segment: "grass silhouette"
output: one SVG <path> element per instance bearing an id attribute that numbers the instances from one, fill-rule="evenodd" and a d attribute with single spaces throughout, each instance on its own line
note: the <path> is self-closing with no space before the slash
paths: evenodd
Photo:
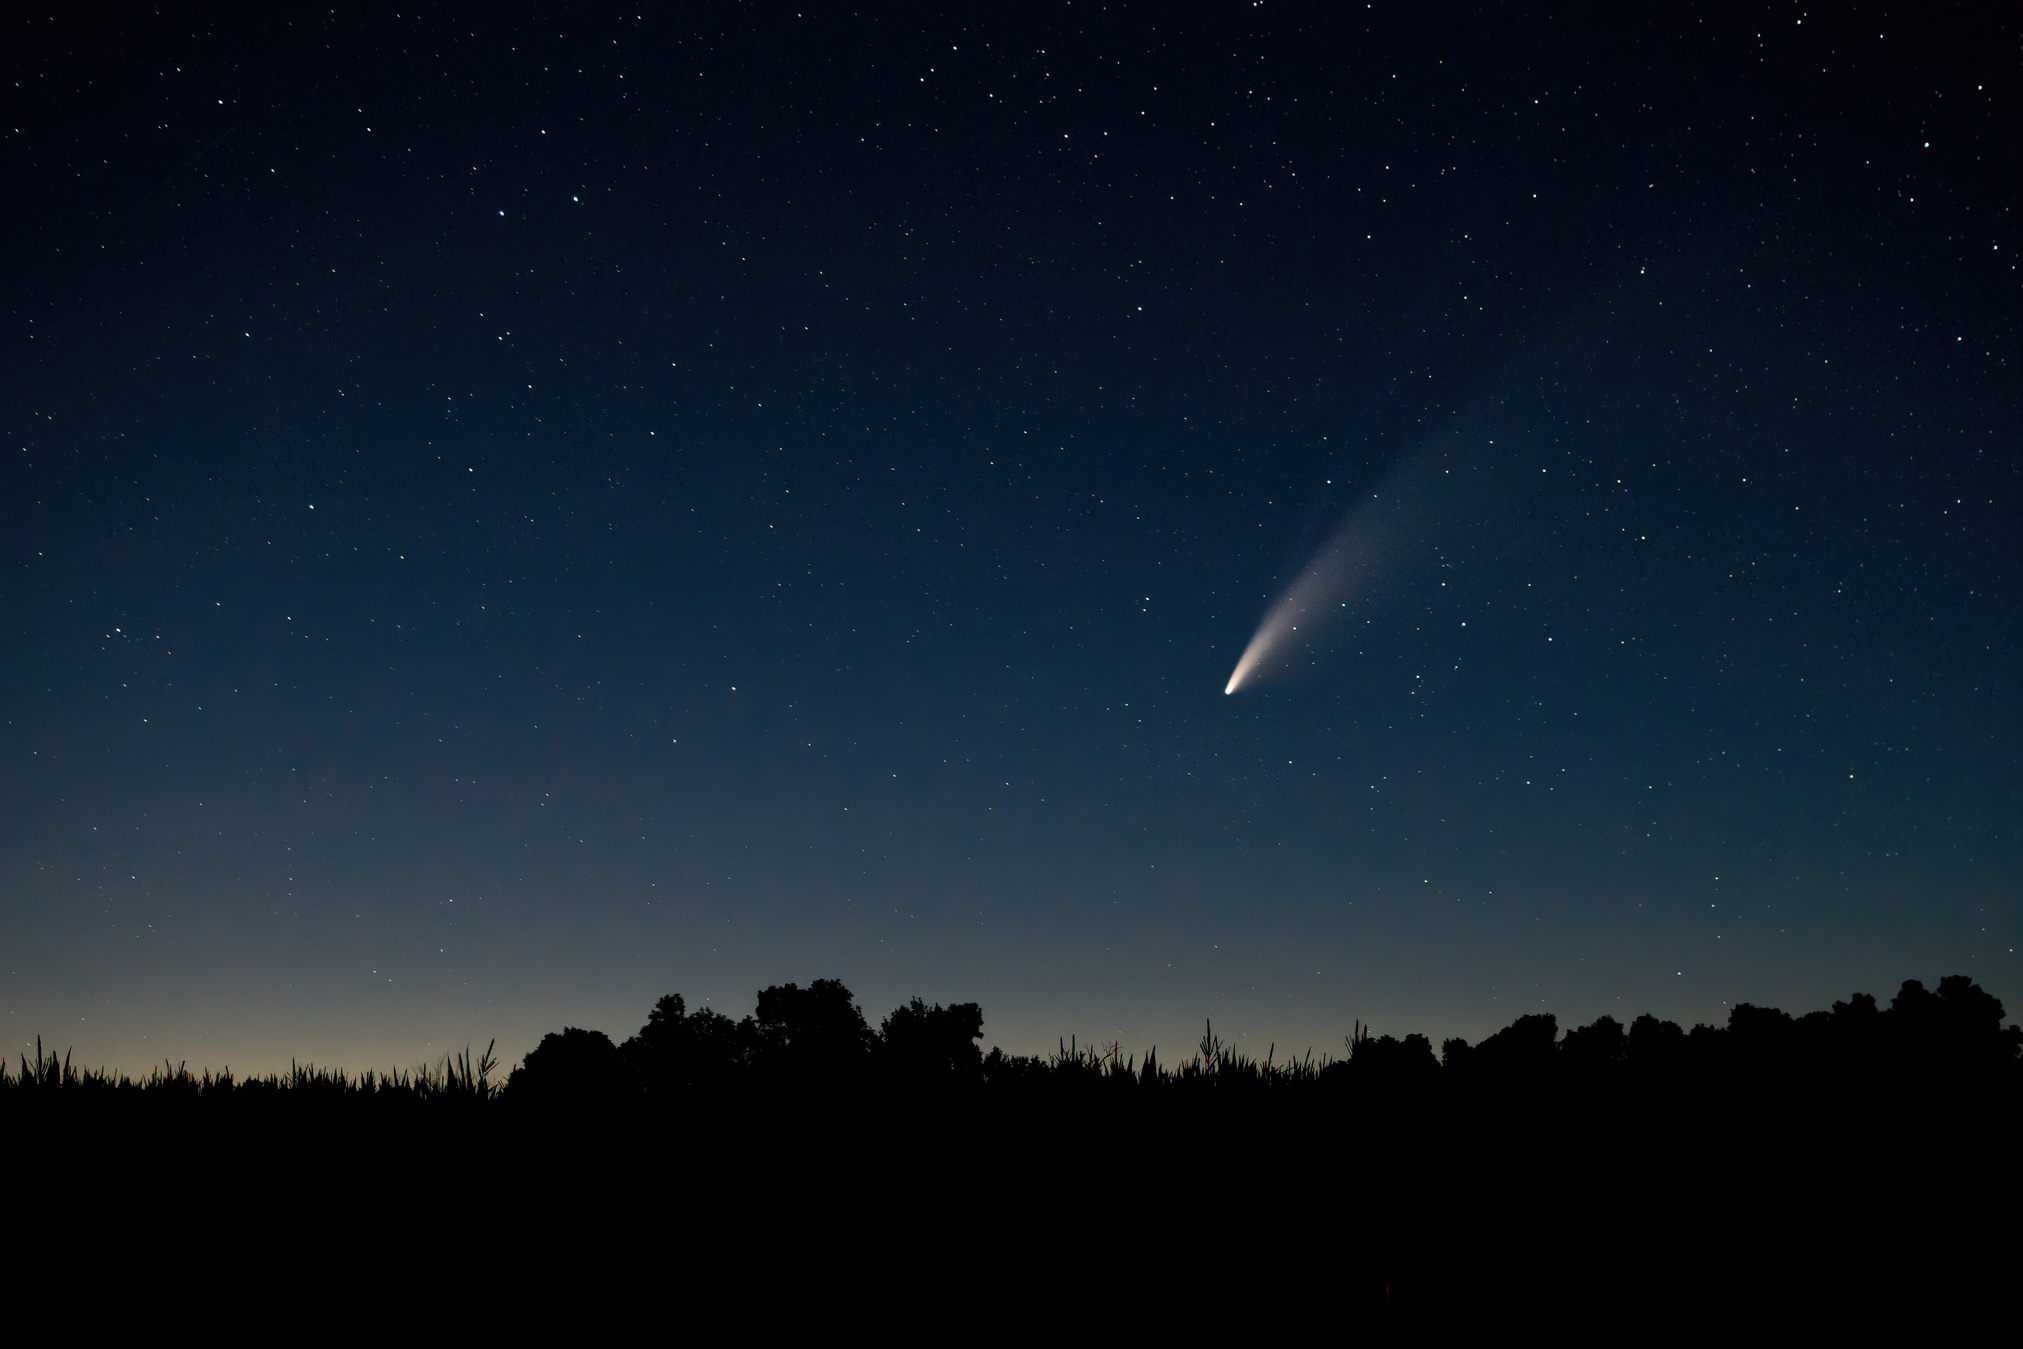
<path id="1" fill-rule="evenodd" d="M 354 1074 L 343 1069 L 293 1063 L 287 1072 L 239 1078 L 228 1069 L 192 1071 L 186 1063 L 163 1063 L 138 1077 L 75 1065 L 68 1049 L 60 1058 L 53 1049 L 45 1051 L 38 1035 L 34 1057 L 22 1055 L 15 1073 L 0 1059 L 0 1101 L 18 1102 L 59 1096 L 68 1101 L 98 1100 L 215 1101 L 236 1098 L 285 1098 L 307 1102 L 347 1102 L 390 1100 L 430 1103 L 480 1104 L 497 1101 L 503 1087 L 491 1078 L 497 1073 L 496 1040 L 476 1056 L 467 1049 L 438 1063 L 379 1073 L 370 1069 Z"/>

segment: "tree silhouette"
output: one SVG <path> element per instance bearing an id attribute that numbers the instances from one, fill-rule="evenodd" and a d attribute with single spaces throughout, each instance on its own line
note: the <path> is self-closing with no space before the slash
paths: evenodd
<path id="1" fill-rule="evenodd" d="M 968 1085 L 982 1081 L 982 1054 L 977 1042 L 982 1035 L 983 1015 L 978 1003 L 930 1006 L 916 996 L 886 1017 L 880 1028 L 879 1055 L 891 1081 L 917 1087 Z"/>
<path id="2" fill-rule="evenodd" d="M 759 992 L 752 1025 L 759 1068 L 773 1081 L 831 1085 L 842 1083 L 864 1068 L 874 1045 L 873 1035 L 850 991 L 839 980 L 816 979 L 805 990 L 793 983 L 768 987 Z"/>
<path id="3" fill-rule="evenodd" d="M 1731 1008 L 1725 1039 L 1719 1052 L 1726 1058 L 1726 1070 L 1747 1086 L 1762 1086 L 1776 1081 L 1781 1075 L 1787 1078 L 1801 1064 L 1799 1030 L 1793 1018 L 1781 1009 L 1742 1002 Z"/>
<path id="4" fill-rule="evenodd" d="M 1326 1080 L 1353 1084 L 1357 1090 L 1409 1091 L 1422 1088 L 1437 1079 L 1440 1069 L 1429 1039 L 1420 1033 L 1407 1034 L 1402 1040 L 1389 1035 L 1372 1038 L 1367 1029 L 1358 1025 L 1347 1040 L 1348 1059 L 1323 1067 L 1322 1073 Z"/>
<path id="5" fill-rule="evenodd" d="M 1546 1079 L 1556 1066 L 1557 1019 L 1553 1013 L 1521 1015 L 1509 1026 L 1487 1037 L 1466 1056 L 1470 1067 L 1481 1073 L 1508 1080 L 1526 1079 L 1536 1081 Z"/>
<path id="6" fill-rule="evenodd" d="M 1891 1001 L 1884 1033 L 1894 1054 L 1902 1061 L 1914 1061 L 1932 1070 L 1990 1069 L 1997 1066 L 2013 1068 L 2023 1047 L 2023 1027 L 2003 1027 L 2004 1005 L 1965 975 L 1944 976 L 1936 993 L 1926 990 L 1919 980 L 1906 980 Z"/>
<path id="7" fill-rule="evenodd" d="M 1629 1051 L 1628 1034 L 1613 1016 L 1603 1015 L 1587 1026 L 1569 1029 L 1560 1045 L 1561 1056 L 1570 1070 L 1584 1077 L 1592 1079 L 1614 1072 L 1627 1062 Z"/>
<path id="8" fill-rule="evenodd" d="M 1625 1038 L 1626 1062 L 1639 1079 L 1650 1080 L 1676 1075 L 1686 1058 L 1686 1032 L 1675 1022 L 1660 1019 L 1646 1012 L 1631 1023 Z"/>
<path id="9" fill-rule="evenodd" d="M 592 1102 L 605 1103 L 622 1094 L 618 1049 L 604 1032 L 570 1027 L 558 1033 L 548 1033 L 509 1076 L 506 1089 L 515 1101 L 544 1106 Z"/>
<path id="10" fill-rule="evenodd" d="M 739 1023 L 707 1007 L 690 1014 L 680 993 L 659 998 L 645 1025 L 622 1049 L 642 1089 L 656 1099 L 667 1100 L 726 1090 L 738 1082 L 751 1060 L 754 1036 L 749 1022 Z"/>

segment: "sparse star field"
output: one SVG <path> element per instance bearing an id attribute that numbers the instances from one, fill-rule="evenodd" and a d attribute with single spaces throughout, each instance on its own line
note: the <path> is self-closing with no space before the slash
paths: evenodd
<path id="1" fill-rule="evenodd" d="M 1719 1022 L 1737 1000 L 1802 1008 L 1959 972 L 2016 1006 L 2019 909 L 2018 151 L 2013 29 L 1962 14 L 1832 15 L 1772 4 L 1713 16 L 1282 5 L 1205 8 L 1057 3 L 1009 10 L 541 7 L 7 17 L 0 258 L 0 1047 L 69 1046 L 94 1065 L 410 1064 L 495 1037 L 515 1055 L 563 1024 L 629 1034 L 661 993 L 742 1016 L 761 985 L 834 976 L 881 1010 L 912 996 L 982 1004 L 986 1043 L 1030 1053 L 1066 1036 L 1168 1052 L 1214 1028 L 1241 1048 L 1337 1048 L 1352 1024 L 1476 1039 L 1526 1011 Z"/>

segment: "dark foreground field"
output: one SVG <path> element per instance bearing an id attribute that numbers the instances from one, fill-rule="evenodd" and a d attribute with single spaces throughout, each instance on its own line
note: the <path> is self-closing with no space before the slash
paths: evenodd
<path id="1" fill-rule="evenodd" d="M 65 1286 L 416 1299 L 440 1316 L 473 1297 L 487 1319 L 571 1315 L 589 1325 L 629 1307 L 656 1306 L 672 1327 L 862 1326 L 948 1338 L 996 1337 L 1019 1325 L 1412 1331 L 1470 1324 L 1584 1325 L 1647 1339 L 1692 1325 L 1729 1334 L 1910 1316 L 1931 1330 L 2003 1301 L 2016 1280 L 2018 1033 L 1967 979 L 1945 979 L 1935 993 L 1908 983 L 1886 1009 L 1859 997 L 1807 1018 L 1742 1007 L 1722 1029 L 1600 1022 L 1560 1035 L 1548 1018 L 1527 1018 L 1476 1046 L 1353 1036 L 1344 1059 L 1257 1062 L 1205 1038 L 1192 1058 L 1170 1066 L 1067 1046 L 1043 1059 L 977 1053 L 977 1010 L 908 1004 L 872 1033 L 839 984 L 767 989 L 754 1018 L 718 1025 L 668 999 L 624 1045 L 583 1030 L 548 1036 L 500 1090 L 485 1056 L 394 1078 L 314 1071 L 248 1082 L 165 1070 L 139 1083 L 26 1059 L 0 1092 L 0 1141 L 14 1169 L 7 1210 L 23 1276 L 69 1278 Z"/>

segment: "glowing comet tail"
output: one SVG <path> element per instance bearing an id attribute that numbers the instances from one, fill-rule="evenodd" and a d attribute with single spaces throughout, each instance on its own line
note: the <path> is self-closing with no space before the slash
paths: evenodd
<path id="1" fill-rule="evenodd" d="M 1341 615 L 1351 601 L 1366 592 L 1396 527 L 1391 512 L 1373 495 L 1353 511 L 1285 593 L 1270 608 L 1237 663 L 1224 690 L 1229 695 L 1268 672 L 1302 647 L 1298 639 L 1303 630 L 1311 641 L 1328 617 Z"/>

